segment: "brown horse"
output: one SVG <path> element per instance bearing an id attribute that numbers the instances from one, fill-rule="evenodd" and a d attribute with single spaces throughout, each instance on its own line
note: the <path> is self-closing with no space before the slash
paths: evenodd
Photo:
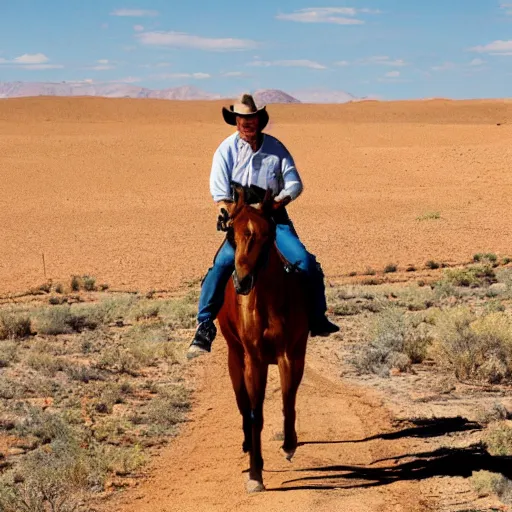
<path id="1" fill-rule="evenodd" d="M 218 316 L 220 329 L 227 342 L 229 371 L 238 406 L 243 419 L 243 451 L 250 454 L 250 467 L 247 492 L 264 491 L 262 474 L 263 462 L 261 447 L 261 434 L 263 427 L 263 411 L 268 369 L 269 364 L 278 365 L 280 375 L 284 420 L 284 441 L 281 448 L 286 458 L 291 461 L 297 446 L 297 436 L 295 428 L 295 408 L 296 396 L 303 374 L 305 356 L 309 330 L 307 300 L 303 277 L 292 269 L 282 257 L 275 244 L 275 226 L 272 216 L 279 206 L 267 193 L 263 202 L 252 206 L 245 203 L 245 193 L 243 188 L 235 187 L 238 198 L 231 214 L 231 241 L 235 246 L 235 271 L 226 288 L 224 304 Z"/>

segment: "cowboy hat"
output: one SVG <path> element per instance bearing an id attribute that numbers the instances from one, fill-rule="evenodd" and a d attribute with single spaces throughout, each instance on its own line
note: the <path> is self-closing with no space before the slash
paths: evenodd
<path id="1" fill-rule="evenodd" d="M 265 106 L 258 109 L 252 95 L 248 94 L 243 94 L 238 102 L 229 106 L 229 109 L 225 107 L 222 108 L 223 117 L 226 123 L 236 126 L 236 116 L 247 117 L 257 115 L 260 120 L 260 130 L 263 130 L 269 121 L 269 116 Z"/>

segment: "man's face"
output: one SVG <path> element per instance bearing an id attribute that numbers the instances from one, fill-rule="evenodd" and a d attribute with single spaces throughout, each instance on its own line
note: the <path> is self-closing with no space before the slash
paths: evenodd
<path id="1" fill-rule="evenodd" d="M 259 128 L 259 119 L 257 115 L 253 115 L 255 116 L 245 117 L 237 116 L 236 119 L 237 124 L 237 128 L 240 134 L 243 139 L 253 139 L 257 136 Z"/>

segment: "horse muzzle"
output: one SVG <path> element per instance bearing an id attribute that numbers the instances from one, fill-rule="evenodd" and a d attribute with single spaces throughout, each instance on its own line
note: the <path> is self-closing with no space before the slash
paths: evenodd
<path id="1" fill-rule="evenodd" d="M 240 280 L 236 271 L 236 269 L 233 273 L 233 280 L 236 293 L 242 295 L 248 295 L 253 288 L 255 283 L 254 274 L 248 274 Z"/>

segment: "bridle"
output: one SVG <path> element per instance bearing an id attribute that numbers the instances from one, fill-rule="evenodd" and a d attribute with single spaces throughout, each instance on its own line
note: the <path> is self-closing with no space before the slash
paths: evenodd
<path id="1" fill-rule="evenodd" d="M 275 243 L 276 227 L 276 223 L 272 216 L 268 216 L 254 207 L 254 213 L 261 216 L 265 221 L 269 223 L 270 231 L 268 239 L 262 246 L 255 264 L 250 274 L 249 274 L 240 281 L 235 268 L 232 275 L 233 283 L 238 294 L 245 295 L 250 294 L 256 283 L 257 277 L 262 268 L 266 267 L 270 253 L 271 246 Z M 226 239 L 236 251 L 236 245 L 234 235 L 233 223 L 239 215 L 251 203 L 245 203 L 240 207 L 235 209 L 232 215 L 229 215 L 226 210 L 222 220 L 219 217 L 219 221 L 223 226 L 221 230 L 226 232 Z"/>

